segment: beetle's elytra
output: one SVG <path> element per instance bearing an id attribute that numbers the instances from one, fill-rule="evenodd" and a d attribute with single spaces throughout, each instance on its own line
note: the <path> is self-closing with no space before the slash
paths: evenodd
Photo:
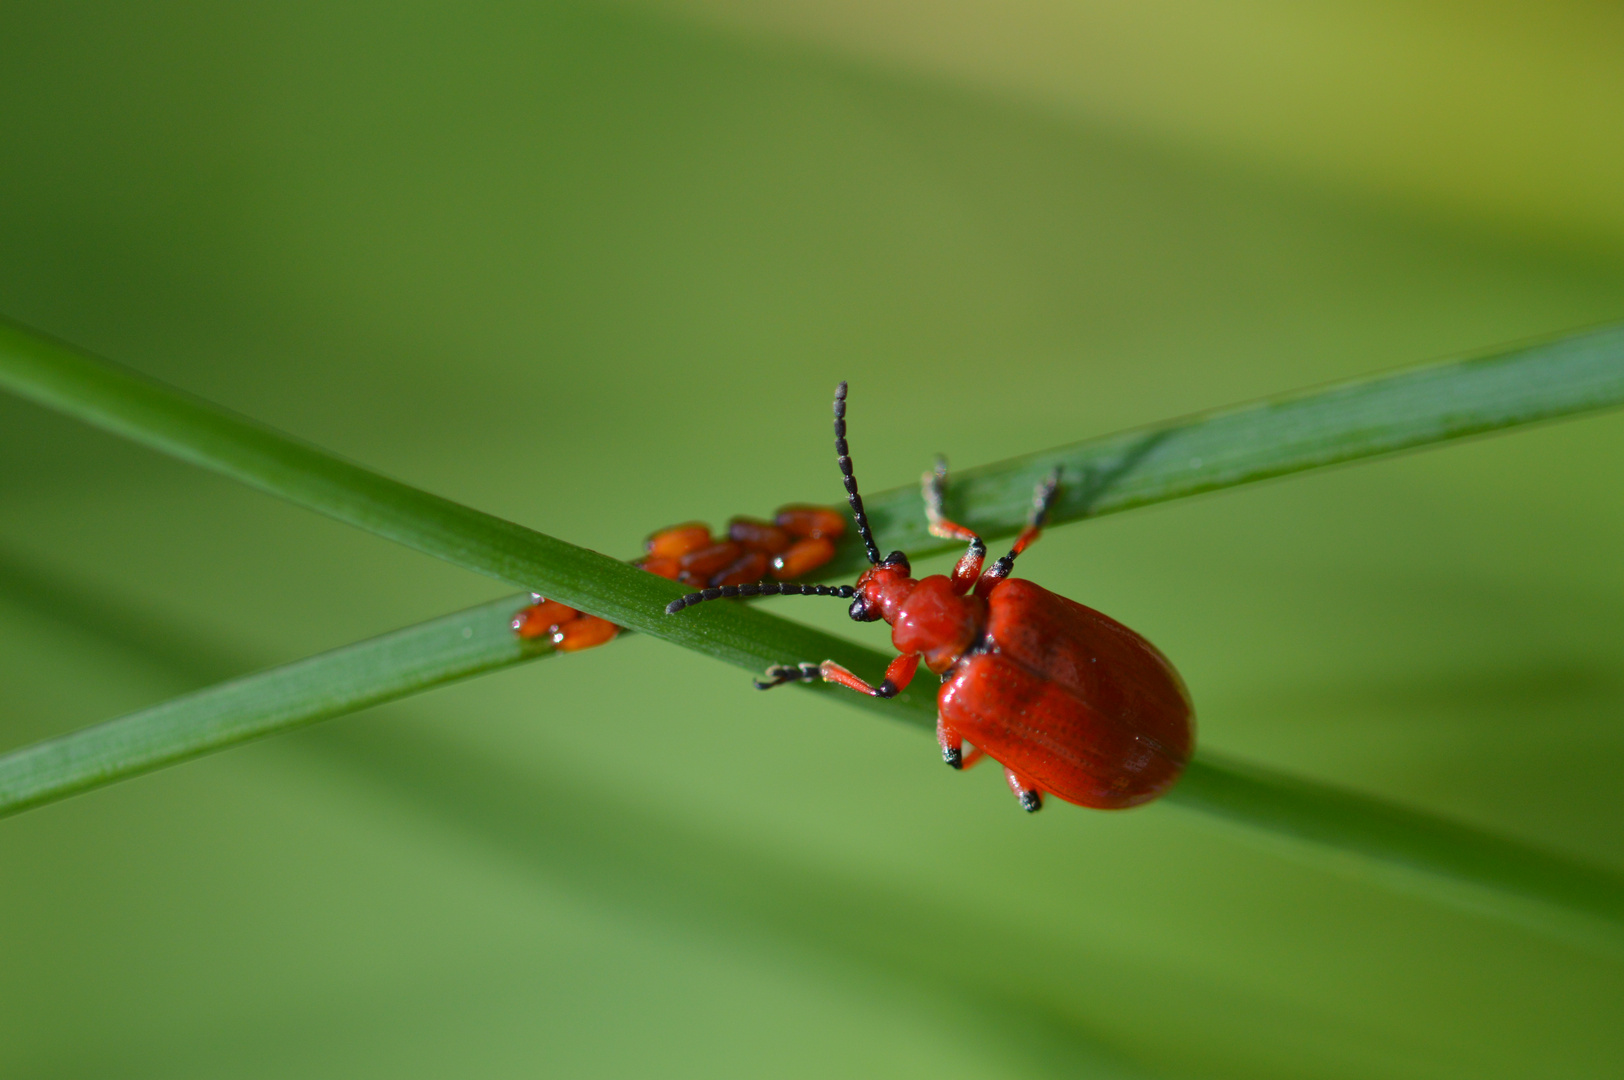
<path id="1" fill-rule="evenodd" d="M 1030 520 L 1009 552 L 984 570 L 986 548 L 979 536 L 941 513 L 947 469 L 941 460 L 922 478 L 925 508 L 932 535 L 966 541 L 969 548 L 950 574 L 914 579 L 904 553 L 879 554 L 859 495 L 846 440 L 846 383 L 840 383 L 834 399 L 836 451 L 850 506 L 871 567 L 850 587 L 785 586 L 775 582 L 715 585 L 672 602 L 666 613 L 720 598 L 788 593 L 850 597 L 853 620 L 888 622 L 898 654 L 877 687 L 831 661 L 776 665 L 755 685 L 762 690 L 794 681 L 828 681 L 877 697 L 893 697 L 910 683 L 921 663 L 944 679 L 938 696 L 938 736 L 945 761 L 954 769 L 970 767 L 984 754 L 1003 764 L 1009 784 L 1024 810 L 1038 810 L 1045 792 L 1087 808 L 1118 809 L 1146 803 L 1166 791 L 1181 773 L 1193 750 L 1193 710 L 1186 688 L 1170 662 L 1141 635 L 1100 613 L 1025 580 L 1008 578 L 1015 560 L 1039 536 L 1060 481 L 1058 469 L 1036 488 Z"/>

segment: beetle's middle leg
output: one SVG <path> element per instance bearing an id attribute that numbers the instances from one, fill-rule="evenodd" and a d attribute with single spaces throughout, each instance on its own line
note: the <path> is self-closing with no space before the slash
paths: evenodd
<path id="1" fill-rule="evenodd" d="M 951 576 L 954 592 L 961 595 L 968 592 L 980 577 L 987 548 L 979 536 L 968 528 L 946 518 L 943 514 L 943 496 L 947 473 L 947 465 L 943 455 L 937 455 L 933 468 L 922 475 L 921 484 L 929 530 L 933 536 L 966 541 L 969 545 L 966 553 L 957 563 Z"/>

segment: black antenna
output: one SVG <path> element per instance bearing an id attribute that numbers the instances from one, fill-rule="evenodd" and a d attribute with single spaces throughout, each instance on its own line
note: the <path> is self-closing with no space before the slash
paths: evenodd
<path id="1" fill-rule="evenodd" d="M 849 585 L 834 587 L 829 586 L 782 583 L 767 581 L 762 583 L 714 587 L 688 594 L 670 603 L 665 609 L 667 614 L 674 614 L 687 607 L 708 601 L 726 598 L 779 595 L 831 596 L 850 600 L 856 595 L 854 587 Z"/>
<path id="2" fill-rule="evenodd" d="M 834 416 L 835 446 L 839 464 L 852 513 L 871 565 L 880 565 L 881 558 L 866 516 L 855 478 L 846 440 L 845 409 L 848 383 L 841 381 L 836 389 L 834 403 Z"/>

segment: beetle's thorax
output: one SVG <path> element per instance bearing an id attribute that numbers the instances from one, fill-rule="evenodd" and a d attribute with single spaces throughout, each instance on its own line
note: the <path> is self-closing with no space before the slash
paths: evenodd
<path id="1" fill-rule="evenodd" d="M 917 581 L 901 569 L 883 565 L 867 571 L 856 584 L 861 598 L 893 628 L 893 644 L 901 654 L 920 653 L 927 667 L 938 675 L 947 671 L 984 634 L 987 617 L 987 603 L 975 595 L 957 595 L 948 576 L 932 575 Z"/>

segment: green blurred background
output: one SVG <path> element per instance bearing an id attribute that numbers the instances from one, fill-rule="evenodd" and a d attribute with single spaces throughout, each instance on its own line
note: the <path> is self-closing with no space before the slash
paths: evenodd
<path id="1" fill-rule="evenodd" d="M 854 452 L 866 487 L 908 484 L 938 449 L 969 465 L 1218 404 L 1624 317 L 1624 15 L 1605 4 L 784 3 L 668 0 L 639 4 L 8 3 L 0 30 L 0 311 L 432 490 L 602 551 L 629 557 L 650 527 L 839 497 L 826 420 L 831 385 L 851 379 Z M 1258 847 L 1182 808 L 1020 815 L 993 768 L 955 776 L 917 730 L 793 693 L 759 697 L 736 670 L 632 638 L 233 751 L 0 822 L 0 1075 L 23 1077 L 715 1076 L 1490 1077 L 1619 1075 L 1624 963 Z M 1624 501 L 1618 485 L 1624 417 L 1602 416 L 1056 530 L 1022 562 L 1025 573 L 1139 627 L 1178 662 L 1194 692 L 1206 746 L 1393 798 L 1615 867 L 1624 865 Z M 3 397 L 0 401 L 0 740 L 10 747 L 505 592 L 503 588 Z M 776 609 L 882 643 L 829 607 L 790 601 Z"/>

